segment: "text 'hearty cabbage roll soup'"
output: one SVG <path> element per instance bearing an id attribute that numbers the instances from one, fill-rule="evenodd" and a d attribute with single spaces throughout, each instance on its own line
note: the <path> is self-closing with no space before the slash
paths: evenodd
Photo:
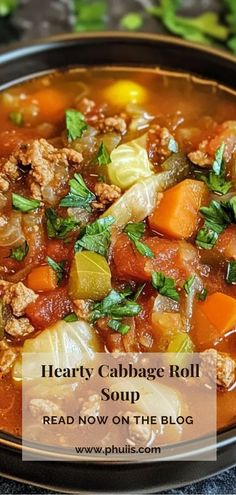
<path id="1" fill-rule="evenodd" d="M 204 352 L 216 364 L 218 395 L 218 427 L 227 426 L 235 421 L 236 394 L 235 390 L 236 328 L 236 99 L 233 93 L 190 77 L 153 70 L 107 69 L 76 69 L 44 76 L 4 90 L 0 95 L 0 412 L 0 429 L 17 435 L 21 434 L 21 384 L 18 379 L 17 364 L 22 352 L 48 352 L 73 331 L 79 332 L 83 323 L 80 339 L 87 351 L 124 352 Z"/>

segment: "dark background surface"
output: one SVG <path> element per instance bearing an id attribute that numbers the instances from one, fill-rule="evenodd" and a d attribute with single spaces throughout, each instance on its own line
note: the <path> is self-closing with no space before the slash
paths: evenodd
<path id="1" fill-rule="evenodd" d="M 21 0 L 20 5 L 11 18 L 0 19 L 0 43 L 1 47 L 7 44 L 23 40 L 25 41 L 64 32 L 71 32 L 73 29 L 73 4 L 72 0 Z M 211 495 L 224 494 L 236 494 L 236 467 L 219 475 L 204 481 L 179 489 L 163 492 L 166 494 L 207 494 Z M 143 5 L 151 4 L 149 0 L 108 0 L 109 10 L 107 22 L 107 29 L 119 29 L 119 21 L 121 17 L 125 12 L 134 11 L 143 11 Z M 27 494 L 52 493 L 50 491 L 4 479 L 0 477 L 0 494 Z M 220 0 L 185 0 L 184 11 L 188 14 L 196 14 L 205 10 L 213 9 L 220 10 Z M 141 31 L 162 33 L 165 32 L 160 23 L 144 14 L 144 22 Z"/>

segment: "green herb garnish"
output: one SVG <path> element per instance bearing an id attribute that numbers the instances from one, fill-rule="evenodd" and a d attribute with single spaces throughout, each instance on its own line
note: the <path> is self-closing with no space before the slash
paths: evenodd
<path id="1" fill-rule="evenodd" d="M 11 258 L 17 261 L 22 261 L 27 255 L 29 251 L 29 247 L 27 242 L 26 240 L 23 244 L 17 247 L 11 249 L 10 258 Z"/>
<path id="2" fill-rule="evenodd" d="M 100 166 L 103 165 L 107 165 L 111 161 L 109 152 L 108 151 L 106 147 L 103 142 L 102 142 L 99 147 L 99 149 L 97 155 L 95 159 L 95 163 L 99 164 Z"/>
<path id="3" fill-rule="evenodd" d="M 10 120 L 16 125 L 19 127 L 23 126 L 24 121 L 23 113 L 14 111 L 9 114 L 9 116 Z"/>
<path id="4" fill-rule="evenodd" d="M 23 212 L 27 212 L 32 211 L 36 209 L 40 206 L 40 202 L 39 200 L 26 198 L 22 196 L 15 193 L 12 193 L 12 204 L 14 208 L 18 210 Z"/>
<path id="5" fill-rule="evenodd" d="M 58 263 L 50 257 L 48 255 L 46 259 L 48 264 L 54 271 L 55 271 L 57 276 L 58 282 L 61 282 L 63 279 L 65 273 L 64 269 L 65 263 L 66 262 L 62 261 L 59 263 Z"/>
<path id="6" fill-rule="evenodd" d="M 161 272 L 153 272 L 152 275 L 152 286 L 163 296 L 169 297 L 170 299 L 174 299 L 174 301 L 179 301 L 179 294 L 175 286 L 175 282 L 173 278 L 167 277 Z"/>
<path id="7" fill-rule="evenodd" d="M 72 312 L 73 313 L 70 313 L 63 318 L 63 320 L 69 323 L 69 322 L 73 322 L 78 321 L 78 317 L 77 317 L 76 313 Z"/>
<path id="8" fill-rule="evenodd" d="M 0 17 L 3 17 L 11 14 L 16 8 L 18 4 L 18 0 L 0 0 Z"/>
<path id="9" fill-rule="evenodd" d="M 200 213 L 205 217 L 204 227 L 198 231 L 196 238 L 196 244 L 204 249 L 212 249 L 216 243 L 220 234 L 223 232 L 226 227 L 232 223 L 236 223 L 236 196 L 233 196 L 229 201 L 225 202 L 218 202 L 214 200 L 210 202 L 209 206 L 200 208 Z"/>
<path id="10" fill-rule="evenodd" d="M 102 218 L 98 219 L 91 224 L 87 225 L 84 230 L 81 238 L 76 241 L 75 246 L 75 251 L 80 251 L 83 249 L 90 251 L 96 252 L 103 256 L 107 256 L 111 238 L 111 227 L 115 220 L 112 216 Z"/>
<path id="11" fill-rule="evenodd" d="M 151 249 L 144 243 L 140 241 L 140 240 L 144 233 L 145 229 L 144 223 L 142 222 L 138 222 L 136 223 L 131 223 L 127 224 L 124 230 L 124 231 L 132 242 L 139 253 L 144 256 L 150 258 L 154 258 L 155 256 Z"/>
<path id="12" fill-rule="evenodd" d="M 96 196 L 88 189 L 81 175 L 81 174 L 76 173 L 72 179 L 69 182 L 70 189 L 68 194 L 60 201 L 59 205 L 63 207 L 72 207 L 70 208 L 76 207 L 86 209 L 87 211 L 91 211 L 90 205 L 92 201 L 96 200 Z"/>
<path id="13" fill-rule="evenodd" d="M 135 31 L 141 28 L 143 24 L 143 19 L 141 14 L 137 12 L 129 12 L 129 13 L 123 16 L 120 21 L 120 26 L 125 29 L 131 31 Z"/>
<path id="14" fill-rule="evenodd" d="M 103 30 L 105 27 L 105 19 L 107 11 L 107 2 L 104 0 L 74 0 L 74 6 L 75 22 L 74 29 L 76 32 L 95 31 Z"/>
<path id="15" fill-rule="evenodd" d="M 208 292 L 206 288 L 203 288 L 199 294 L 198 295 L 198 300 L 204 301 L 206 299 Z"/>
<path id="16" fill-rule="evenodd" d="M 120 319 L 124 317 L 130 317 L 138 315 L 141 310 L 141 306 L 135 302 L 131 300 L 123 293 L 112 290 L 102 301 L 94 304 L 93 309 L 90 315 L 90 319 L 93 323 L 102 317 L 112 317 L 112 319 Z"/>
<path id="17" fill-rule="evenodd" d="M 188 40 L 196 42 L 203 43 L 208 45 L 212 44 L 215 39 L 221 41 L 226 41 L 229 34 L 229 28 L 220 22 L 220 17 L 218 13 L 208 11 L 196 17 L 185 17 L 178 15 L 177 11 L 182 5 L 182 0 L 160 0 L 160 6 L 147 7 L 147 9 L 150 14 L 159 18 L 167 29 L 167 30 Z"/>
<path id="18" fill-rule="evenodd" d="M 72 109 L 68 109 L 65 113 L 66 121 L 66 126 L 68 141 L 70 142 L 76 140 L 77 138 L 81 138 L 81 137 L 83 133 L 88 127 L 87 123 L 85 122 L 85 118 L 83 114 L 80 112 L 76 110 Z"/>
<path id="19" fill-rule="evenodd" d="M 231 261 L 227 263 L 226 277 L 226 281 L 228 284 L 232 284 L 232 285 L 236 284 L 236 261 Z"/>
<path id="20" fill-rule="evenodd" d="M 122 323 L 123 322 L 118 319 L 112 319 L 108 321 L 108 327 L 109 327 L 114 330 L 118 332 L 123 335 L 127 334 L 129 332 L 130 328 L 130 326 Z"/>
<path id="21" fill-rule="evenodd" d="M 80 222 L 76 220 L 71 217 L 63 218 L 57 215 L 57 212 L 52 208 L 47 208 L 45 211 L 46 219 L 47 219 L 46 223 L 47 233 L 49 238 L 57 238 L 65 240 L 66 239 L 68 234 L 77 227 L 80 223 Z"/>
<path id="22" fill-rule="evenodd" d="M 158 290 L 161 295 L 168 297 L 176 301 L 179 301 L 179 294 L 175 286 L 175 282 L 174 279 L 167 277 L 161 272 L 153 272 L 152 275 L 152 284 L 154 288 Z"/>
<path id="23" fill-rule="evenodd" d="M 190 295 L 192 290 L 193 285 L 196 277 L 194 276 L 196 275 L 191 275 L 185 282 L 183 286 L 184 289 L 187 295 Z"/>
<path id="24" fill-rule="evenodd" d="M 204 181 L 207 185 L 209 189 L 220 194 L 226 194 L 230 190 L 232 186 L 232 182 L 225 180 L 225 166 L 223 158 L 224 150 L 225 146 L 223 142 L 222 145 L 216 150 L 214 160 L 212 166 L 212 170 L 210 171 L 208 176 L 201 174 L 199 176 L 200 179 Z"/>

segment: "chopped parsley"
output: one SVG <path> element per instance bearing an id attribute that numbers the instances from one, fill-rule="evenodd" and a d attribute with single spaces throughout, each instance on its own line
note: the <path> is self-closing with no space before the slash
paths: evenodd
<path id="1" fill-rule="evenodd" d="M 29 251 L 29 247 L 27 241 L 24 242 L 24 243 L 17 247 L 11 249 L 10 258 L 11 258 L 17 261 L 23 261 Z"/>
<path id="2" fill-rule="evenodd" d="M 64 274 L 65 273 L 64 268 L 65 263 L 66 262 L 62 261 L 59 263 L 58 263 L 50 257 L 48 255 L 46 259 L 48 264 L 56 273 L 58 282 L 60 282 L 63 280 Z"/>
<path id="3" fill-rule="evenodd" d="M 24 121 L 23 113 L 14 111 L 9 114 L 9 116 L 10 120 L 16 125 L 19 127 L 23 126 Z"/>
<path id="4" fill-rule="evenodd" d="M 77 207 L 85 209 L 91 212 L 90 203 L 96 199 L 96 197 L 87 187 L 80 173 L 76 173 L 72 179 L 69 182 L 70 189 L 68 194 L 60 201 L 59 205 L 63 207 Z"/>
<path id="5" fill-rule="evenodd" d="M 36 209 L 40 206 L 40 202 L 39 200 L 26 198 L 25 197 L 15 193 L 12 193 L 12 204 L 15 209 L 23 212 L 27 212 L 32 211 Z"/>
<path id="6" fill-rule="evenodd" d="M 227 263 L 226 277 L 226 281 L 228 284 L 235 285 L 236 283 L 236 261 L 231 261 Z"/>
<path id="7" fill-rule="evenodd" d="M 187 295 L 190 295 L 192 290 L 193 285 L 196 277 L 194 276 L 196 275 L 191 275 L 185 282 L 183 286 L 184 289 Z"/>
<path id="8" fill-rule="evenodd" d="M 213 200 L 210 202 L 209 206 L 200 208 L 201 213 L 205 219 L 204 226 L 198 232 L 196 238 L 196 244 L 204 249 L 212 249 L 216 243 L 220 234 L 223 232 L 226 227 L 232 223 L 236 223 L 236 196 L 234 196 L 228 201 L 224 202 L 220 202 Z"/>
<path id="9" fill-rule="evenodd" d="M 69 323 L 69 322 L 73 322 L 78 321 L 78 317 L 77 317 L 76 313 L 72 312 L 73 313 L 70 313 L 63 318 L 63 320 Z"/>
<path id="10" fill-rule="evenodd" d="M 206 299 L 208 292 L 206 288 L 203 288 L 199 294 L 198 295 L 198 300 L 204 301 Z"/>
<path id="11" fill-rule="evenodd" d="M 81 138 L 83 133 L 88 127 L 87 123 L 85 122 L 85 118 L 83 114 L 80 112 L 74 109 L 67 109 L 65 113 L 66 122 L 66 126 L 68 141 L 71 142 L 77 139 L 77 138 Z"/>
<path id="12" fill-rule="evenodd" d="M 179 301 L 179 294 L 175 286 L 175 282 L 173 278 L 166 277 L 162 272 L 153 272 L 152 275 L 152 284 L 154 288 L 158 290 L 161 295 L 168 297 L 176 301 Z"/>
<path id="13" fill-rule="evenodd" d="M 49 238 L 57 238 L 65 240 L 70 232 L 76 228 L 80 223 L 80 222 L 76 220 L 71 217 L 63 218 L 57 215 L 57 212 L 52 208 L 47 208 L 45 211 L 46 219 L 47 219 L 46 223 L 47 233 Z"/>
<path id="14" fill-rule="evenodd" d="M 225 166 L 223 156 L 225 146 L 223 142 L 222 145 L 216 150 L 214 160 L 212 165 L 212 169 L 207 176 L 202 174 L 199 175 L 199 178 L 204 181 L 207 185 L 209 189 L 220 194 L 226 194 L 230 190 L 232 186 L 232 182 L 226 180 L 225 175 Z"/>
<path id="15" fill-rule="evenodd" d="M 109 327 L 123 335 L 127 333 L 130 329 L 130 326 L 122 323 L 122 318 L 126 317 L 130 317 L 137 316 L 141 310 L 141 306 L 132 300 L 128 299 L 129 295 L 124 292 L 118 292 L 113 289 L 102 301 L 94 304 L 92 311 L 90 315 L 90 319 L 94 324 L 97 320 L 102 317 L 109 317 L 111 318 L 108 323 Z"/>
<path id="16" fill-rule="evenodd" d="M 150 258 L 154 258 L 155 256 L 151 249 L 144 243 L 140 241 L 140 240 L 144 233 L 145 227 L 143 222 L 138 222 L 136 223 L 128 223 L 125 228 L 124 231 L 132 242 L 139 253 L 143 256 Z"/>
<path id="17" fill-rule="evenodd" d="M 124 335 L 128 333 L 130 329 L 130 326 L 126 324 L 124 324 L 118 319 L 110 319 L 108 323 L 108 327 Z"/>
<path id="18" fill-rule="evenodd" d="M 102 165 L 107 165 L 111 161 L 109 152 L 108 151 L 104 143 L 102 142 L 99 147 L 99 149 L 97 155 L 95 159 L 95 163 L 96 163 L 101 166 Z"/>
<path id="19" fill-rule="evenodd" d="M 83 249 L 95 252 L 104 256 L 108 256 L 108 249 L 110 244 L 111 238 L 111 227 L 115 220 L 112 216 L 107 216 L 109 217 L 100 218 L 95 221 L 91 224 L 87 225 L 83 230 L 81 238 L 76 241 L 75 246 L 75 251 L 80 251 Z"/>

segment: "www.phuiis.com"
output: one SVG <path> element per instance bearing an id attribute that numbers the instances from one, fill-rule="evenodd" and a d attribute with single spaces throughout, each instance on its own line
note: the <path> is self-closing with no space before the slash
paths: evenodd
<path id="1" fill-rule="evenodd" d="M 152 447 L 144 446 L 146 447 L 139 446 L 141 447 L 130 446 L 132 445 L 126 445 L 122 447 L 118 447 L 114 445 L 110 446 L 104 447 L 99 446 L 85 447 L 86 446 L 80 447 L 75 447 L 75 452 L 78 454 L 102 454 L 106 456 L 112 454 L 161 454 L 161 448 L 156 446 L 157 447 Z"/>

